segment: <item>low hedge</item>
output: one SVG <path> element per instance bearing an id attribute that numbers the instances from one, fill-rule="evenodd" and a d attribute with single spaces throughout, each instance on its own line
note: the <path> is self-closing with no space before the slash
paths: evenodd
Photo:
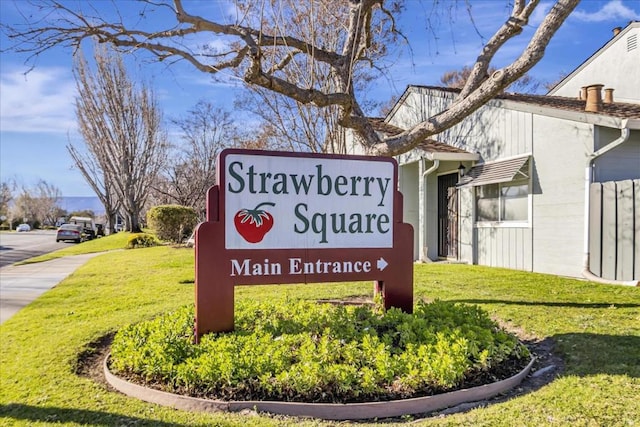
<path id="1" fill-rule="evenodd" d="M 293 303 L 269 303 L 239 302 L 235 309 L 235 332 L 204 335 L 199 345 L 193 344 L 194 311 L 192 306 L 124 329 L 117 333 L 111 348 L 111 369 L 118 374 L 171 391 L 202 397 L 236 400 L 274 400 L 316 402 L 348 402 L 393 399 L 434 394 L 451 390 L 468 378 L 490 370 L 509 360 L 528 361 L 529 351 L 514 336 L 502 330 L 480 307 L 446 302 L 418 303 L 412 316 L 394 308 L 385 312 L 378 307 L 333 305 L 301 301 Z"/>
<path id="2" fill-rule="evenodd" d="M 146 233 L 135 233 L 130 236 L 127 240 L 126 249 L 132 249 L 150 247 L 156 246 L 160 244 L 160 241 L 154 235 Z"/>
<path id="3" fill-rule="evenodd" d="M 198 216 L 195 210 L 191 207 L 176 205 L 162 205 L 153 207 L 147 212 L 147 221 L 150 229 L 152 229 L 159 239 L 172 242 L 179 243 L 186 237 L 190 235 L 198 223 Z"/>

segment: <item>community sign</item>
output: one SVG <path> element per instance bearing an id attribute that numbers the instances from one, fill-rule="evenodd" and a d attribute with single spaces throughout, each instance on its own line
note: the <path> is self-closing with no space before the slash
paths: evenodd
<path id="1" fill-rule="evenodd" d="M 207 197 L 207 220 L 199 225 L 196 231 L 196 338 L 207 332 L 233 331 L 234 287 L 238 285 L 330 282 L 371 280 L 375 281 L 374 292 L 381 292 L 385 307 L 397 307 L 411 313 L 413 304 L 413 272 L 412 267 L 413 231 L 411 226 L 402 222 L 402 195 L 397 189 L 397 163 L 391 158 L 228 149 L 220 153 L 217 164 L 217 185 L 210 188 Z"/>

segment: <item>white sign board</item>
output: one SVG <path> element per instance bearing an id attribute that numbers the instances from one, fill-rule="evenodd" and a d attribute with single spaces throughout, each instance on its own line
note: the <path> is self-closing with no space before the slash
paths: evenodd
<path id="1" fill-rule="evenodd" d="M 220 184 L 226 218 L 225 235 L 225 249 L 293 249 L 316 248 L 391 248 L 393 244 L 393 214 L 396 164 L 392 161 L 322 157 L 242 154 L 228 153 L 225 158 Z"/>

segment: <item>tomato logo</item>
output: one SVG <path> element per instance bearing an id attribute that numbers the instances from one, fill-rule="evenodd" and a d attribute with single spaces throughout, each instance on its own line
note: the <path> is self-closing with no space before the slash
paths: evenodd
<path id="1" fill-rule="evenodd" d="M 234 221 L 235 227 L 239 234 L 249 243 L 257 243 L 262 241 L 267 232 L 269 232 L 273 226 L 274 222 L 273 216 L 267 211 L 260 209 L 260 207 L 266 205 L 275 206 L 275 203 L 265 202 L 258 205 L 253 209 L 242 209 L 235 214 Z"/>

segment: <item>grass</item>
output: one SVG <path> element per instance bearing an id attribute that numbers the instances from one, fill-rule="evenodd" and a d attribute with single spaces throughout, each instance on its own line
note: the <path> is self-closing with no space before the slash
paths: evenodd
<path id="1" fill-rule="evenodd" d="M 184 412 L 144 403 L 108 390 L 104 386 L 74 374 L 79 354 L 101 336 L 192 302 L 194 298 L 193 249 L 164 247 L 109 252 L 94 258 L 66 279 L 0 326 L 0 425 L 62 425 L 245 426 L 308 426 L 348 424 L 272 416 L 227 413 L 211 414 Z M 599 284 L 553 276 L 474 266 L 430 264 L 415 266 L 415 298 L 438 299 L 478 304 L 502 321 L 532 336 L 554 340 L 566 366 L 559 378 L 539 389 L 504 402 L 445 417 L 425 418 L 410 425 L 573 426 L 631 426 L 640 424 L 640 406 L 636 403 L 640 390 L 640 289 Z M 253 300 L 338 298 L 371 294 L 371 283 L 339 283 L 315 285 L 252 286 L 236 288 L 236 298 Z M 102 245 L 121 245 L 108 241 L 123 238 L 124 232 L 94 241 Z M 93 251 L 88 242 L 74 247 Z M 353 423 L 359 427 L 373 423 Z M 413 421 L 409 418 L 395 424 Z"/>

